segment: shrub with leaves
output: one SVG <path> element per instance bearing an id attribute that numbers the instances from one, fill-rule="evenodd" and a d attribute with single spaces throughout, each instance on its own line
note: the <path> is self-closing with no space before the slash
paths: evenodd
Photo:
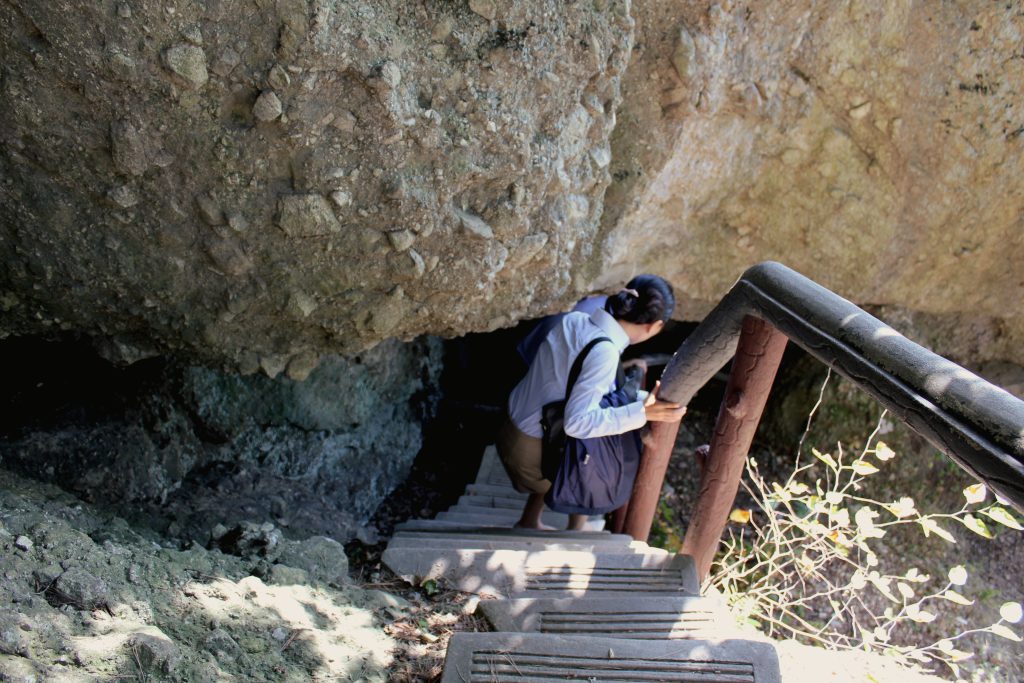
<path id="1" fill-rule="evenodd" d="M 969 580 L 964 566 L 953 567 L 945 577 L 931 578 L 918 567 L 884 568 L 879 559 L 879 541 L 899 527 L 955 543 L 951 525 L 959 525 L 990 539 L 996 525 L 1020 531 L 1024 528 L 1013 514 L 980 483 L 965 488 L 961 509 L 946 513 L 922 513 L 910 495 L 880 502 L 865 494 L 865 480 L 876 475 L 898 456 L 885 442 L 875 440 L 877 427 L 860 453 L 846 453 L 840 444 L 833 454 L 811 449 L 814 459 L 801 464 L 799 450 L 795 468 L 786 481 L 767 481 L 752 458 L 748 460 L 744 486 L 753 501 L 751 508 L 733 510 L 728 535 L 712 569 L 710 584 L 722 593 L 746 622 L 757 626 L 774 638 L 791 638 L 838 649 L 860 649 L 888 654 L 911 666 L 945 664 L 956 677 L 960 675 L 959 663 L 973 656 L 964 639 L 983 631 L 1018 642 L 1022 639 L 1012 627 L 1022 619 L 1022 608 L 1016 601 L 1003 604 L 999 620 L 983 628 L 973 628 L 921 643 L 921 629 L 907 626 L 933 622 L 939 610 L 968 608 L 974 603 L 957 590 Z"/>

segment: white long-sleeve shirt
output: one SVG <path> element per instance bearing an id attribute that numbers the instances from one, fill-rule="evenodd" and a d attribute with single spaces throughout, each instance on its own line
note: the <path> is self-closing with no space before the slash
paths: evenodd
<path id="1" fill-rule="evenodd" d="M 549 333 L 539 348 L 526 375 L 509 396 L 509 414 L 515 425 L 524 433 L 538 438 L 542 436 L 541 417 L 543 405 L 563 399 L 570 370 L 578 354 L 593 339 L 604 336 L 612 341 L 598 343 L 589 352 L 565 409 L 564 429 L 567 435 L 577 438 L 590 438 L 624 433 L 642 427 L 646 422 L 642 400 L 612 408 L 601 408 L 599 404 L 602 397 L 614 388 L 617 367 L 621 353 L 629 344 L 629 338 L 619 323 L 602 308 L 589 315 L 579 312 L 569 313 Z"/>

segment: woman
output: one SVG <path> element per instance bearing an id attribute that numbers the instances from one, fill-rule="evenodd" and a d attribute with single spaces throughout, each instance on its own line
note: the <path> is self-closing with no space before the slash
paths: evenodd
<path id="1" fill-rule="evenodd" d="M 638 429 L 650 421 L 672 422 L 681 420 L 686 408 L 656 399 L 657 387 L 647 398 L 616 407 L 602 408 L 600 403 L 603 396 L 614 389 L 616 374 L 621 354 L 627 346 L 644 341 L 661 332 L 671 315 L 675 302 L 671 285 L 657 275 L 641 275 L 632 279 L 623 290 L 608 298 L 604 307 L 590 314 L 575 312 L 566 314 L 544 339 L 532 360 L 527 374 L 511 393 L 508 404 L 509 418 L 499 433 L 497 443 L 498 452 L 517 489 L 530 494 L 516 528 L 546 529 L 541 523 L 545 494 L 552 484 L 541 474 L 541 412 L 545 404 L 565 398 L 564 431 L 569 436 L 581 439 L 620 434 Z M 581 350 L 592 340 L 607 336 L 611 341 L 596 344 L 586 357 L 570 397 L 564 396 L 570 369 Z M 570 515 L 569 529 L 580 529 L 585 521 L 583 515 Z"/>

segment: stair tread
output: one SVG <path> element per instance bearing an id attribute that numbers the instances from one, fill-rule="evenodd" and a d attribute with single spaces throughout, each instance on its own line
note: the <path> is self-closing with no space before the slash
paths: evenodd
<path id="1" fill-rule="evenodd" d="M 521 516 L 522 508 L 516 508 L 488 507 L 482 506 L 457 504 L 448 508 L 447 512 L 466 513 L 505 518 L 516 520 Z M 564 513 L 560 513 L 545 509 L 542 514 L 566 521 L 568 520 L 568 515 Z M 587 518 L 593 521 L 604 520 L 603 516 L 595 516 Z"/>
<path id="2" fill-rule="evenodd" d="M 411 520 L 396 525 L 395 531 L 416 530 L 431 530 L 436 529 L 458 531 L 469 531 L 482 533 L 486 532 L 517 531 L 509 521 L 493 518 L 482 518 L 471 515 L 460 514 L 452 518 L 439 518 L 431 520 Z M 582 531 L 601 532 L 603 527 L 593 525 L 582 529 Z"/>
<path id="3" fill-rule="evenodd" d="M 504 600 L 488 600 L 480 603 L 479 609 L 497 631 L 569 633 L 640 639 L 700 638 L 738 636 L 737 630 L 722 602 L 716 599 L 689 595 L 684 596 L 648 595 L 633 591 L 626 597 L 540 598 L 515 598 Z"/>
<path id="4" fill-rule="evenodd" d="M 694 594 L 693 582 L 687 579 L 686 564 L 673 555 L 662 552 L 611 553 L 600 550 L 534 550 L 523 548 L 490 549 L 401 547 L 389 546 L 382 558 L 385 565 L 398 575 L 414 583 L 424 578 L 444 579 L 452 587 L 469 592 L 502 596 L 523 593 L 543 577 L 548 576 L 547 584 L 537 597 L 555 597 L 578 596 L 586 593 L 587 577 L 615 580 L 617 574 L 643 572 L 672 572 L 672 580 L 679 583 L 679 590 L 673 589 L 670 594 Z M 557 575 L 580 587 L 558 591 L 551 579 Z M 620 590 L 632 589 L 627 582 Z M 607 594 L 608 588 L 604 586 L 601 593 Z"/>
<path id="5" fill-rule="evenodd" d="M 680 681 L 709 680 L 758 683 L 777 683 L 781 681 L 777 654 L 770 644 L 759 641 L 734 639 L 721 641 L 703 640 L 639 640 L 530 633 L 472 633 L 461 632 L 453 635 L 449 643 L 442 683 L 473 681 L 587 679 L 601 680 L 613 675 L 616 681 Z"/>
<path id="6" fill-rule="evenodd" d="M 527 538 L 531 540 L 562 539 L 623 543 L 627 544 L 636 542 L 627 534 L 615 534 L 605 531 L 548 530 L 501 528 L 475 529 L 467 525 L 465 529 L 437 531 L 427 526 L 420 527 L 421 523 L 426 523 L 433 520 L 408 520 L 396 527 L 394 538 L 416 535 L 455 537 L 461 537 L 465 536 L 473 538 L 485 537 L 490 538 Z"/>
<path id="7" fill-rule="evenodd" d="M 464 492 L 468 495 L 478 495 L 502 497 L 516 499 L 525 501 L 530 494 L 517 492 L 511 485 L 505 486 L 473 483 L 467 486 Z"/>
<path id="8" fill-rule="evenodd" d="M 394 539 L 388 546 L 391 549 L 435 550 L 462 549 L 491 550 L 522 550 L 530 552 L 555 551 L 570 551 L 601 552 L 609 554 L 633 554 L 636 550 L 628 546 L 581 542 L 561 541 L 535 542 L 509 539 L 505 540 L 456 540 L 412 538 Z"/>
<path id="9" fill-rule="evenodd" d="M 495 446 L 489 445 L 485 450 L 477 476 L 475 480 L 477 484 L 488 485 L 506 486 L 511 488 L 511 481 L 499 459 Z"/>
<path id="10" fill-rule="evenodd" d="M 522 511 L 524 504 L 523 500 L 504 497 L 498 497 L 491 495 L 484 495 L 464 494 L 458 499 L 457 504 L 462 505 L 469 506 L 493 508 L 504 508 Z"/>
<path id="11" fill-rule="evenodd" d="M 481 526 L 504 527 L 510 528 L 519 518 L 519 514 L 509 515 L 485 515 L 457 510 L 450 510 L 438 514 L 435 519 L 439 521 L 449 521 L 473 524 Z M 544 513 L 541 518 L 541 522 L 557 529 L 564 529 L 568 521 L 568 516 L 557 513 Z M 604 519 L 586 520 L 584 530 L 599 531 L 604 529 Z"/>

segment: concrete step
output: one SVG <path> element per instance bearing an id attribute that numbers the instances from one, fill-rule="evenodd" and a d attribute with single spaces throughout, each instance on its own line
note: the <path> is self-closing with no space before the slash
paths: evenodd
<path id="1" fill-rule="evenodd" d="M 525 502 L 529 495 L 526 493 L 520 493 L 510 486 L 501 486 L 478 484 L 469 484 L 465 491 L 467 495 L 474 495 L 493 496 L 521 500 Z"/>
<path id="2" fill-rule="evenodd" d="M 720 600 L 694 596 L 666 596 L 644 597 L 639 593 L 620 598 L 592 597 L 579 598 L 488 600 L 480 603 L 479 609 L 497 631 L 587 635 L 641 639 L 674 639 L 687 638 L 720 639 L 739 635 L 732 618 Z"/>
<path id="3" fill-rule="evenodd" d="M 524 504 L 523 500 L 505 497 L 498 497 L 490 495 L 479 495 L 463 494 L 458 500 L 456 504 L 469 507 L 477 507 L 511 509 L 518 511 L 522 511 Z"/>
<path id="4" fill-rule="evenodd" d="M 568 550 L 613 553 L 630 553 L 647 548 L 646 544 L 623 540 L 621 536 L 613 536 L 604 532 L 545 532 L 546 538 L 532 536 L 525 532 L 517 532 L 521 535 L 513 534 L 511 529 L 482 529 L 465 527 L 461 529 L 404 530 L 396 531 L 388 545 L 389 549 L 405 548 L 414 550 L 449 549 L 522 550 L 534 552 L 549 550 Z M 483 534 L 487 530 L 492 534 Z M 567 534 L 563 538 L 558 534 Z"/>
<path id="5" fill-rule="evenodd" d="M 522 597 L 550 598 L 564 595 L 615 596 L 627 594 L 632 597 L 642 594 L 672 596 L 696 595 L 681 569 L 673 568 L 611 568 L 599 566 L 591 568 L 569 567 L 545 568 L 527 568 Z"/>
<path id="6" fill-rule="evenodd" d="M 500 486 L 512 488 L 512 483 L 499 459 L 495 446 L 489 445 L 485 450 L 478 473 L 476 480 L 476 484 Z"/>
<path id="7" fill-rule="evenodd" d="M 419 537 L 428 541 L 435 540 L 505 540 L 524 541 L 532 543 L 554 541 L 560 542 L 565 541 L 588 543 L 600 543 L 610 545 L 626 545 L 637 543 L 628 534 L 613 534 L 607 531 L 543 530 L 503 528 L 498 527 L 481 529 L 466 525 L 464 529 L 438 529 L 429 524 L 435 520 L 409 520 L 396 526 L 393 540 L 410 537 Z"/>
<path id="8" fill-rule="evenodd" d="M 662 551 L 623 553 L 611 553 L 574 550 L 542 550 L 510 549 L 498 550 L 453 548 L 441 549 L 394 548 L 389 545 L 382 558 L 383 562 L 396 574 L 413 584 L 425 578 L 442 579 L 451 586 L 460 590 L 487 595 L 506 596 L 517 594 L 527 590 L 530 581 L 536 581 L 546 573 L 571 568 L 582 576 L 618 569 L 626 570 L 671 568 L 677 558 Z M 585 590 L 575 589 L 559 593 L 548 586 L 541 597 L 569 597 L 582 595 Z"/>
<path id="9" fill-rule="evenodd" d="M 484 520 L 472 515 L 460 515 L 461 519 L 444 519 L 440 518 L 429 520 L 412 520 L 395 525 L 395 531 L 401 531 L 413 529 L 421 529 L 432 530 L 436 529 L 462 531 L 478 531 L 495 530 L 511 528 L 510 524 L 495 520 Z"/>
<path id="10" fill-rule="evenodd" d="M 495 510 L 496 514 L 481 514 L 479 510 L 468 512 L 460 508 L 439 513 L 435 519 L 439 520 L 506 528 L 511 528 L 519 518 L 519 513 L 508 514 Z M 541 520 L 544 524 L 560 529 L 564 529 L 568 522 L 568 516 L 558 513 L 548 511 L 542 514 Z M 593 519 L 586 522 L 584 530 L 593 531 L 600 531 L 604 529 L 604 519 Z"/>
<path id="11" fill-rule="evenodd" d="M 714 641 L 704 640 L 674 640 L 652 641 L 530 633 L 461 633 L 454 634 L 449 643 L 442 683 L 500 683 L 506 681 L 533 683 L 569 680 L 632 682 L 669 681 L 739 683 L 781 683 L 777 654 L 773 647 L 765 642 L 737 640 Z"/>
<path id="12" fill-rule="evenodd" d="M 466 505 L 457 503 L 447 509 L 451 512 L 469 512 L 473 513 L 506 517 L 515 520 L 519 518 L 522 512 L 522 507 L 511 508 L 509 507 L 494 507 L 474 505 Z M 544 513 L 560 519 L 568 520 L 568 515 L 545 508 Z M 594 521 L 605 519 L 604 515 L 594 515 L 587 518 Z"/>
<path id="13" fill-rule="evenodd" d="M 395 526 L 395 531 L 451 531 L 455 533 L 471 533 L 481 535 L 485 535 L 489 533 L 498 534 L 504 539 L 506 531 L 516 537 L 535 538 L 534 536 L 524 536 L 522 532 L 529 532 L 533 530 L 515 529 L 509 524 L 497 520 L 478 517 L 478 515 L 459 515 L 465 518 L 460 520 L 444 519 L 422 520 L 408 520 Z M 558 533 L 568 534 L 589 533 L 606 533 L 599 527 L 583 529 L 579 532 L 562 529 L 546 532 L 547 534 Z"/>
<path id="14" fill-rule="evenodd" d="M 470 505 L 457 504 L 451 507 L 446 511 L 457 513 L 474 514 L 484 516 L 489 516 L 511 520 L 510 524 L 518 520 L 521 515 L 522 508 L 505 508 L 483 507 Z M 545 510 L 543 514 L 548 516 L 553 519 L 562 520 L 563 524 L 555 525 L 564 527 L 564 523 L 568 521 L 568 515 L 549 510 Z M 604 516 L 597 515 L 588 518 L 592 521 L 603 521 Z"/>

